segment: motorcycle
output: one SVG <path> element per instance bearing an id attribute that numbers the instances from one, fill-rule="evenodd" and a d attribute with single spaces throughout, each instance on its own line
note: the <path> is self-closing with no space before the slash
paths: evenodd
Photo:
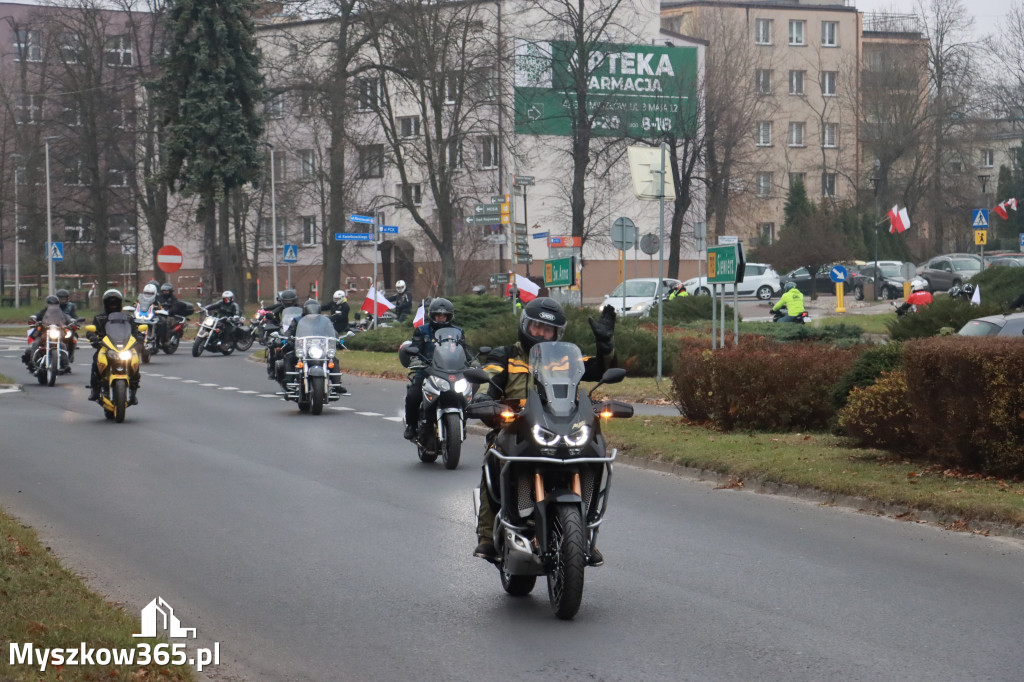
<path id="1" fill-rule="evenodd" d="M 809 312 L 805 311 L 794 317 L 795 319 L 787 321 L 798 324 L 805 324 L 810 322 Z M 783 320 L 781 319 L 789 314 L 782 310 L 773 310 L 772 315 L 773 317 L 772 322 L 779 322 Z"/>
<path id="2" fill-rule="evenodd" d="M 535 345 L 529 355 L 531 383 L 525 405 L 518 413 L 496 401 L 476 401 L 467 408 L 467 416 L 501 428 L 488 442 L 485 481 L 489 495 L 499 503 L 494 524 L 495 561 L 504 591 L 518 597 L 531 592 L 539 575 L 547 578 L 549 600 L 556 616 L 564 621 L 573 618 L 581 605 L 584 583 L 584 571 L 606 513 L 616 449 L 608 453 L 600 426 L 605 419 L 632 417 L 632 406 L 616 401 L 592 402 L 591 395 L 599 385 L 621 382 L 627 372 L 621 368 L 608 369 L 589 393 L 580 391 L 579 384 L 586 370 L 580 349 L 571 342 L 546 342 Z M 478 368 L 465 371 L 468 380 L 485 384 L 490 375 Z M 473 502 L 479 506 L 479 488 Z"/>
<path id="3" fill-rule="evenodd" d="M 267 347 L 265 356 L 268 379 L 275 380 L 284 385 L 284 357 L 286 352 L 290 350 L 289 339 L 281 335 L 279 330 L 288 328 L 293 320 L 302 316 L 302 308 L 297 306 L 290 306 L 281 311 L 281 324 L 276 326 L 277 328 L 268 332 Z M 269 324 L 274 324 L 271 320 L 267 320 Z"/>
<path id="4" fill-rule="evenodd" d="M 158 313 L 154 304 L 150 304 L 145 310 L 140 310 L 130 306 L 125 306 L 121 311 L 127 314 L 133 315 L 136 326 L 140 329 L 146 329 L 140 353 L 143 364 L 149 364 L 151 359 L 158 351 L 157 325 Z"/>
<path id="5" fill-rule="evenodd" d="M 307 315 L 298 320 L 295 337 L 295 361 L 294 371 L 284 371 L 284 399 L 297 402 L 300 411 L 308 411 L 315 415 L 321 414 L 326 403 L 338 400 L 342 395 L 340 370 L 336 357 L 336 338 L 333 325 L 328 317 L 323 315 Z"/>
<path id="6" fill-rule="evenodd" d="M 265 347 L 269 345 L 271 332 L 280 331 L 280 325 L 267 316 L 269 311 L 265 308 L 262 300 L 260 306 L 252 320 L 251 330 L 254 335 L 256 340 L 260 345 Z"/>
<path id="7" fill-rule="evenodd" d="M 234 352 L 236 348 L 236 341 L 232 338 L 237 328 L 232 317 L 217 317 L 206 312 L 212 306 L 197 306 L 206 313 L 202 321 L 198 323 L 199 328 L 192 349 L 193 357 L 199 358 L 203 351 L 219 352 L 226 356 Z"/>
<path id="8" fill-rule="evenodd" d="M 75 332 L 79 320 L 70 325 L 46 324 L 36 321 L 33 316 L 33 327 L 37 336 L 43 335 L 46 343 L 41 343 L 34 351 L 31 360 L 32 366 L 29 370 L 37 379 L 40 385 L 54 386 L 58 375 L 70 372 L 71 362 L 69 350 L 76 341 Z"/>
<path id="9" fill-rule="evenodd" d="M 123 313 L 110 313 L 107 319 L 104 338 L 93 342 L 99 350 L 96 358 L 100 384 L 100 401 L 107 419 L 123 423 L 128 405 L 128 391 L 131 377 L 139 373 L 140 359 L 139 344 L 132 332 L 132 317 Z M 97 328 L 93 325 L 86 325 L 87 332 L 95 333 Z M 139 326 L 139 332 L 148 332 L 147 325 Z"/>
<path id="10" fill-rule="evenodd" d="M 174 354 L 178 348 L 188 322 L 187 316 L 175 315 L 164 309 L 160 309 L 155 311 L 158 317 L 158 323 L 163 325 L 166 330 L 164 340 L 159 342 L 160 348 L 168 355 Z"/>
<path id="11" fill-rule="evenodd" d="M 434 462 L 440 453 L 446 469 L 452 470 L 458 467 L 461 454 L 461 446 L 466 436 L 466 423 L 465 410 L 473 394 L 473 387 L 463 374 L 469 366 L 464 348 L 461 344 L 463 337 L 461 331 L 453 328 L 444 328 L 436 331 L 434 352 L 428 364 L 419 356 L 420 348 L 408 344 L 400 350 L 400 360 L 410 371 L 410 380 L 415 373 L 425 370 L 416 439 L 419 461 L 427 463 Z"/>

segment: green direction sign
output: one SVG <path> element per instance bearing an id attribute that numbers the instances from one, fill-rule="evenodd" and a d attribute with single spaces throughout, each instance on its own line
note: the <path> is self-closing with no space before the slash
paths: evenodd
<path id="1" fill-rule="evenodd" d="M 474 210 L 476 214 L 491 214 L 496 213 L 501 215 L 502 203 L 479 203 L 481 204 L 476 204 Z"/>
<path id="2" fill-rule="evenodd" d="M 740 261 L 737 245 L 708 246 L 707 257 L 707 282 L 712 283 L 736 283 Z"/>
<path id="3" fill-rule="evenodd" d="M 554 259 L 544 261 L 544 269 L 545 285 L 548 287 L 560 287 L 573 286 L 576 284 L 575 277 L 576 273 L 575 260 L 574 256 L 566 258 Z"/>
<path id="4" fill-rule="evenodd" d="M 495 285 L 506 284 L 510 281 L 509 273 L 496 273 L 489 275 L 489 281 L 491 285 Z"/>
<path id="5" fill-rule="evenodd" d="M 501 224 L 501 214 L 478 214 L 467 216 L 465 219 L 466 224 Z"/>
<path id="6" fill-rule="evenodd" d="M 593 121 L 593 136 L 651 138 L 673 133 L 681 137 L 694 128 L 696 118 L 697 48 L 604 43 L 592 45 L 586 68 L 579 66 L 572 41 L 534 41 L 518 40 L 516 44 L 515 81 L 515 133 L 520 134 L 569 136 L 573 133 L 573 115 L 579 105 L 574 83 L 577 75 L 587 80 L 586 108 Z"/>

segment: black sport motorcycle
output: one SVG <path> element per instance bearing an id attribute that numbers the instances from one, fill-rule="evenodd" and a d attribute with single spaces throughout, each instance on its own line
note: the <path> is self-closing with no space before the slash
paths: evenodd
<path id="1" fill-rule="evenodd" d="M 496 401 L 473 402 L 466 414 L 501 429 L 489 439 L 484 472 L 489 495 L 499 503 L 493 534 L 502 586 L 511 596 L 530 594 L 538 576 L 546 576 L 550 603 L 558 619 L 573 619 L 581 604 L 585 569 L 606 511 L 616 449 L 608 453 L 601 429 L 603 419 L 632 417 L 632 406 L 616 401 L 596 403 L 578 387 L 586 369 L 579 347 L 567 342 L 544 342 L 532 347 L 529 358 L 531 383 L 525 405 L 519 413 Z M 620 382 L 625 376 L 625 369 L 607 369 L 598 385 Z M 484 370 L 467 369 L 466 378 L 483 384 L 490 377 Z"/>

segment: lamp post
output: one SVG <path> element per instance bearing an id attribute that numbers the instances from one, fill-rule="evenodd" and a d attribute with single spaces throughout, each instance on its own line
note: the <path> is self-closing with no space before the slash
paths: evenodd
<path id="1" fill-rule="evenodd" d="M 271 209 L 272 253 L 273 291 L 276 298 L 279 291 L 278 286 L 278 261 L 276 221 L 276 179 L 274 147 L 270 142 L 261 142 L 269 149 L 270 155 L 269 159 L 270 165 L 271 189 Z"/>
<path id="2" fill-rule="evenodd" d="M 982 209 L 988 209 L 988 204 L 986 192 L 987 183 L 990 177 L 988 174 L 978 174 L 977 176 L 981 186 L 982 192 Z M 985 269 L 984 252 L 984 242 L 980 246 L 982 269 Z"/>
<path id="3" fill-rule="evenodd" d="M 48 137 L 44 138 L 45 150 L 46 192 L 47 216 L 47 254 L 48 276 L 48 295 L 54 295 L 55 291 L 55 267 L 52 255 L 53 242 L 52 239 L 52 219 L 50 171 L 50 141 L 58 138 L 54 137 Z"/>
<path id="4" fill-rule="evenodd" d="M 14 168 L 14 249 L 15 271 L 15 283 L 14 287 L 15 295 L 15 308 L 20 308 L 20 256 L 19 252 L 20 236 L 19 216 L 18 207 L 19 164 L 22 158 L 21 154 L 11 154 L 10 157 L 15 163 Z"/>
<path id="5" fill-rule="evenodd" d="M 882 181 L 882 177 L 871 177 L 870 180 L 873 186 L 874 196 L 874 271 L 875 275 L 872 284 L 872 300 L 878 300 L 878 289 L 881 278 L 878 265 L 878 227 L 880 222 L 880 196 L 879 191 Z"/>

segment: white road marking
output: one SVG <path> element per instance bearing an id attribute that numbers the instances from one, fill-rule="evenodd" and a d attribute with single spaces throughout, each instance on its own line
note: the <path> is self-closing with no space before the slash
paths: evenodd
<path id="1" fill-rule="evenodd" d="M 382 417 L 383 415 L 379 413 L 373 412 L 356 412 L 356 414 L 363 416 L 378 417 Z"/>
<path id="2" fill-rule="evenodd" d="M 277 396 L 272 394 L 261 394 L 257 397 L 264 398 L 278 398 L 281 396 Z"/>
<path id="3" fill-rule="evenodd" d="M 191 384 L 197 384 L 200 382 L 197 380 L 183 380 L 182 383 Z"/>
<path id="4" fill-rule="evenodd" d="M 346 407 L 342 406 L 333 406 L 329 408 L 338 411 L 353 411 L 353 408 Z"/>
<path id="5" fill-rule="evenodd" d="M 204 383 L 199 385 L 202 387 L 217 387 L 218 385 L 214 383 Z"/>
<path id="6" fill-rule="evenodd" d="M 259 393 L 257 391 L 247 390 L 240 390 L 239 393 L 242 394 L 255 394 Z"/>
<path id="7" fill-rule="evenodd" d="M 180 380 L 180 377 L 170 376 L 164 376 L 163 378 L 167 379 L 168 380 Z M 157 376 L 161 376 L 159 375 L 154 375 Z"/>
<path id="8" fill-rule="evenodd" d="M 225 387 L 220 387 L 219 390 L 234 391 L 240 390 L 236 387 L 227 386 Z"/>
<path id="9" fill-rule="evenodd" d="M 404 423 L 404 418 L 402 417 L 385 417 L 384 419 L 388 421 L 390 421 L 398 423 Z"/>

